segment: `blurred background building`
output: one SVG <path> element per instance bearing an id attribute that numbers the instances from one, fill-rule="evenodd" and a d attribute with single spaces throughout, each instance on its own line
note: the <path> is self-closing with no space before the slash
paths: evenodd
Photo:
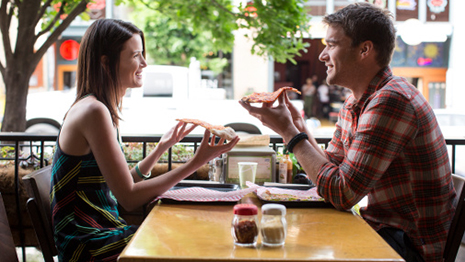
<path id="1" fill-rule="evenodd" d="M 448 108 L 465 109 L 465 104 L 461 100 L 465 95 L 465 89 L 462 85 L 461 72 L 465 72 L 464 51 L 461 45 L 465 40 L 465 18 L 461 14 L 465 7 L 465 1 L 457 0 L 366 0 L 389 10 L 395 15 L 395 24 L 398 32 L 397 43 L 391 66 L 396 75 L 404 76 L 420 90 L 434 108 Z M 318 60 L 318 56 L 325 46 L 324 39 L 325 29 L 321 22 L 323 16 L 358 0 L 308 0 L 305 4 L 306 10 L 312 17 L 309 27 L 309 34 L 303 37 L 310 45 L 307 52 L 295 57 L 296 63 L 277 63 L 271 58 L 258 57 L 250 54 L 251 42 L 243 36 L 246 32 L 237 32 L 233 52 L 227 55 L 229 64 L 221 74 L 213 77 L 209 71 L 202 71 L 202 78 L 213 80 L 211 88 L 224 88 L 227 99 L 238 99 L 251 91 L 272 91 L 287 85 L 300 89 L 306 78 L 317 75 L 320 82 L 326 77 L 326 69 L 323 63 Z M 75 85 L 77 58 L 80 40 L 86 29 L 95 19 L 106 17 L 113 18 L 128 19 L 129 8 L 122 6 L 115 7 L 112 0 L 97 0 L 89 8 L 90 22 L 76 19 L 62 35 L 61 39 L 50 48 L 36 69 L 30 80 L 30 92 L 69 89 Z"/>

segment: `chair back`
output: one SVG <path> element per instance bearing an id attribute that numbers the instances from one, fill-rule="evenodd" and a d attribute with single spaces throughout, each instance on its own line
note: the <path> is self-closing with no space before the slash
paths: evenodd
<path id="1" fill-rule="evenodd" d="M 58 254 L 55 244 L 53 233 L 53 228 L 51 214 L 50 196 L 51 182 L 51 166 L 48 166 L 35 171 L 23 177 L 23 181 L 27 192 L 30 197 L 27 202 L 27 209 L 31 218 L 32 223 L 44 257 L 45 262 L 54 261 L 52 258 Z"/>
<path id="2" fill-rule="evenodd" d="M 254 134 L 262 134 L 259 128 L 256 127 L 256 126 L 249 123 L 235 122 L 237 123 L 229 123 L 224 126 L 226 127 L 230 127 L 236 131 L 236 133 L 241 133 Z"/>
<path id="3" fill-rule="evenodd" d="M 445 262 L 454 262 L 456 258 L 465 230 L 465 209 L 464 205 L 465 197 L 465 190 L 463 190 L 465 182 L 465 177 L 456 174 L 452 174 L 453 181 L 456 192 L 459 198 L 457 202 L 455 214 L 451 223 L 445 248 L 443 256 Z"/>
<path id="4" fill-rule="evenodd" d="M 1 193 L 0 194 L 0 249 L 2 261 L 7 262 L 18 262 L 18 258 L 17 256 L 15 244 L 13 238 L 9 224 L 6 211 Z"/>

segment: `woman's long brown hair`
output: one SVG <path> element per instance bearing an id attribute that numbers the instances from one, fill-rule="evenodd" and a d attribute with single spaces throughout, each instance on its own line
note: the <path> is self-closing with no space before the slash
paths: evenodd
<path id="1" fill-rule="evenodd" d="M 86 95 L 92 94 L 107 107 L 110 112 L 114 126 L 118 128 L 120 119 L 118 111 L 121 111 L 124 90 L 120 85 L 119 72 L 120 54 L 126 41 L 130 39 L 134 34 L 138 34 L 142 37 L 143 51 L 143 55 L 145 58 L 145 40 L 143 32 L 131 23 L 115 19 L 99 19 L 94 22 L 86 31 L 82 39 L 79 52 L 77 74 L 77 95 L 74 104 Z"/>

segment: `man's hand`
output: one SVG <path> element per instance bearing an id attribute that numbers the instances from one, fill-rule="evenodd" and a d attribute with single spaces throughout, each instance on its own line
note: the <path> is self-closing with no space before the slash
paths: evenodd
<path id="1" fill-rule="evenodd" d="M 277 133 L 285 139 L 290 139 L 294 136 L 299 133 L 299 129 L 295 126 L 294 121 L 294 114 L 298 116 L 299 115 L 298 111 L 293 105 L 291 110 L 285 101 L 287 100 L 289 104 L 291 103 L 288 98 L 286 93 L 283 93 L 278 99 L 279 104 L 273 108 L 273 103 L 262 103 L 262 107 L 255 107 L 250 105 L 250 103 L 246 102 L 240 100 L 239 103 L 253 116 L 260 120 L 262 124 L 268 127 Z M 295 112 L 291 112 L 292 109 Z"/>
<path id="2" fill-rule="evenodd" d="M 292 103 L 287 95 L 288 94 L 285 94 L 284 101 L 289 110 L 291 114 L 292 118 L 294 124 L 300 132 L 306 132 L 308 135 L 308 129 L 307 131 L 306 123 L 298 109 Z"/>

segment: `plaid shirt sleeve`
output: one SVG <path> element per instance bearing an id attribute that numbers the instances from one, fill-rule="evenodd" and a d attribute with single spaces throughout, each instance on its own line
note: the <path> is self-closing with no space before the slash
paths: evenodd
<path id="1" fill-rule="evenodd" d="M 449 159 L 446 144 L 431 107 L 425 98 L 403 78 L 393 77 L 390 68 L 385 68 L 373 79 L 367 90 L 357 102 L 353 97 L 348 98 L 340 112 L 336 131 L 326 151 L 326 155 L 329 161 L 320 168 L 316 183 L 320 195 L 339 209 L 345 210 L 350 208 L 364 197 L 368 195 L 368 205 L 360 210 L 362 217 L 376 230 L 387 226 L 401 229 L 409 236 L 426 261 L 441 261 L 449 227 L 455 209 L 453 203 L 456 196 L 452 182 Z"/>
<path id="2" fill-rule="evenodd" d="M 343 146 L 342 142 L 341 137 L 342 130 L 340 125 L 339 124 L 339 120 L 336 124 L 336 129 L 333 135 L 333 137 L 329 145 L 331 146 L 332 150 L 326 150 L 324 151 L 328 160 L 335 165 L 338 166 L 341 164 L 344 159 L 344 155 Z"/>
<path id="3" fill-rule="evenodd" d="M 324 165 L 320 171 L 318 183 L 320 194 L 338 208 L 343 209 L 349 209 L 364 197 L 374 186 L 392 162 L 413 138 L 418 128 L 414 110 L 405 97 L 395 92 L 385 92 L 373 98 L 369 103 L 360 118 L 355 114 L 349 112 L 341 117 L 348 118 L 349 122 L 354 122 L 359 124 L 346 130 L 338 126 L 327 153 L 332 163 Z"/>

